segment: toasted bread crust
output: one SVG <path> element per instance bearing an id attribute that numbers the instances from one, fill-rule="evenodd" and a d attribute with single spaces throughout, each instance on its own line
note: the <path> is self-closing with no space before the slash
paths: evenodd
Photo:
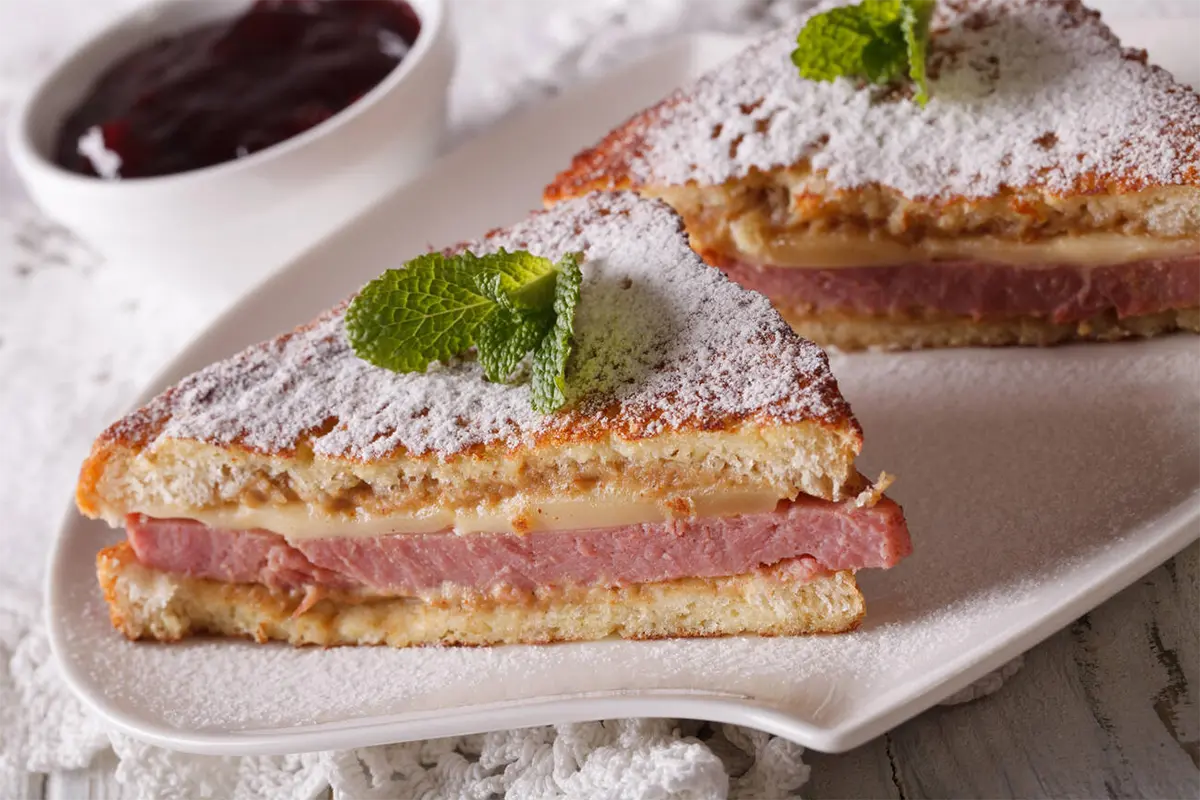
<path id="1" fill-rule="evenodd" d="M 534 248 L 550 257 L 563 248 L 583 248 L 595 254 L 589 304 L 580 304 L 575 347 L 582 370 L 601 373 L 571 405 L 549 416 L 535 416 L 517 388 L 488 384 L 468 360 L 417 376 L 388 374 L 356 358 L 344 336 L 342 304 L 312 322 L 190 376 L 101 433 L 80 472 L 76 500 L 83 513 L 117 524 L 129 512 L 171 517 L 238 505 L 299 507 L 324 516 L 406 512 L 439 505 L 445 509 L 493 505 L 518 493 L 532 501 L 583 494 L 602 484 L 605 491 L 658 495 L 702 489 L 779 489 L 780 498 L 802 492 L 834 501 L 854 478 L 853 459 L 861 447 L 861 432 L 819 349 L 795 336 L 761 296 L 742 290 L 708 267 L 689 249 L 681 222 L 666 204 L 629 195 L 592 196 L 489 234 L 483 247 Z M 633 320 L 620 316 L 622 308 L 658 309 L 668 288 L 683 311 L 651 339 L 663 349 L 644 352 L 646 310 Z M 630 225 L 661 239 L 648 263 L 624 235 Z M 737 313 L 714 315 L 715 302 Z"/>
<path id="2" fill-rule="evenodd" d="M 792 263 L 788 256 L 805 258 L 812 247 L 831 244 L 867 245 L 901 254 L 906 261 L 920 259 L 924 247 L 995 243 L 1017 248 L 1106 233 L 1118 240 L 1149 240 L 1200 249 L 1200 186 L 1155 187 L 1128 193 L 1054 197 L 1035 190 L 1004 190 L 991 197 L 948 205 L 908 199 L 893 190 L 865 186 L 852 191 L 831 187 L 813 173 L 792 167 L 730 181 L 722 186 L 644 187 L 641 193 L 665 200 L 684 218 L 694 250 L 714 250 L 730 257 L 761 263 Z"/>
<path id="3" fill-rule="evenodd" d="M 851 572 L 838 572 L 800 584 L 757 574 L 715 579 L 690 579 L 617 588 L 551 589 L 525 602 L 427 603 L 401 598 L 363 600 L 334 594 L 308 604 L 301 596 L 275 593 L 260 585 L 227 584 L 158 572 L 140 565 L 127 542 L 102 550 L 97 557 L 98 575 L 114 627 L 131 639 L 150 639 L 168 642 L 205 634 L 287 642 L 299 646 L 385 645 L 389 646 L 535 644 L 621 636 L 625 638 L 702 637 L 737 635 L 792 635 L 845 632 L 858 627 L 864 614 L 864 603 Z"/>
<path id="4" fill-rule="evenodd" d="M 837 428 L 805 423 L 664 436 L 638 444 L 610 437 L 590 442 L 530 449 L 480 448 L 470 456 L 448 459 L 392 457 L 365 463 L 337 459 L 256 453 L 253 449 L 166 438 L 148 450 L 145 445 L 101 438 L 83 465 L 76 491 L 77 504 L 84 514 L 119 526 L 126 513 L 197 517 L 204 512 L 249 505 L 256 508 L 305 509 L 307 516 L 351 525 L 359 514 L 417 513 L 429 509 L 498 511 L 518 497 L 527 504 L 587 498 L 601 485 L 609 497 L 662 501 L 716 490 L 772 491 L 785 498 L 802 493 L 836 502 L 859 489 L 861 481 L 853 465 L 863 440 L 857 423 Z M 186 486 L 189 499 L 185 500 L 180 486 Z"/>
<path id="5" fill-rule="evenodd" d="M 1200 187 L 1200 127 L 1196 123 L 1200 94 L 1173 79 L 1164 69 L 1148 64 L 1146 51 L 1120 47 L 1117 37 L 1099 21 L 1099 14 L 1076 0 L 1036 0 L 1012 6 L 1044 4 L 1059 7 L 1069 27 L 1091 27 L 1126 61 L 1142 65 L 1146 75 L 1165 81 L 1175 98 L 1186 98 L 1190 119 L 1174 120 L 1152 134 L 1163 147 L 1169 147 L 1180 157 L 1178 168 L 1171 182 L 1159 182 L 1101 163 L 1090 169 L 1080 169 L 1068 187 L 1048 188 L 1042 184 L 1042 175 L 1031 176 L 1027 184 L 1009 183 L 1001 193 L 1015 219 L 1044 207 L 1057 206 L 1060 199 L 1080 194 L 1093 198 L 1123 195 L 1168 186 Z M 657 182 L 647 178 L 647 165 L 665 157 L 655 151 L 654 133 L 668 124 L 676 109 L 691 104 L 698 89 L 722 71 L 738 70 L 740 59 L 752 59 L 764 49 L 765 39 L 705 77 L 631 117 L 592 147 L 580 152 L 543 192 L 546 206 L 593 191 L 634 190 L 656 194 L 669 186 L 692 186 L 722 182 L 696 180 Z M 825 170 L 812 170 L 808 156 L 787 163 L 757 164 L 722 184 L 729 189 L 743 182 L 756 183 L 766 173 L 778 176 L 790 173 L 788 184 L 809 183 L 803 198 L 815 207 L 824 200 L 836 206 L 857 195 L 878 196 L 888 203 L 904 202 L 906 213 L 917 219 L 941 215 L 968 214 L 979 205 L 994 204 L 995 197 L 975 198 L 948 191 L 929 197 L 900 193 L 874 180 L 849 187 L 832 186 Z M 959 0 L 940 9 L 959 18 L 959 25 L 985 27 L 1001 4 Z M 760 96 L 757 100 L 740 104 L 740 114 L 756 119 L 756 128 L 730 143 L 734 153 L 744 139 L 765 139 L 772 134 L 768 120 L 757 116 L 766 98 Z M 959 56 L 953 49 L 944 53 L 939 45 L 946 28 L 934 25 L 930 59 L 935 74 L 937 62 Z M 1093 154 L 1070 153 L 1062 157 L 1083 161 Z M 818 140 L 811 149 L 818 152 L 824 145 Z M 1047 145 L 1053 140 L 1053 131 L 1046 131 Z M 712 140 L 719 139 L 719 129 L 713 129 Z M 986 70 L 981 71 L 981 80 L 986 80 Z"/>
<path id="6" fill-rule="evenodd" d="M 614 437 L 632 441 L 659 436 L 663 428 L 662 414 L 650 409 L 637 418 L 614 406 L 582 414 L 567 408 L 556 413 L 556 424 L 537 434 L 531 448 L 548 448 L 559 445 L 579 445 Z M 830 430 L 858 430 L 858 425 L 833 378 L 801 388 L 819 393 L 819 404 L 828 411 L 803 420 L 774 413 L 768 406 L 753 413 L 699 416 L 673 423 L 670 428 L 681 433 L 730 431 L 750 422 L 756 425 L 785 424 L 796 421 L 818 424 Z M 171 387 L 144 406 L 135 410 L 106 428 L 97 438 L 93 452 L 106 446 L 139 450 L 155 441 L 178 409 L 177 387 Z M 274 349 L 319 325 L 344 309 L 343 303 L 317 319 L 251 348 L 247 352 Z M 235 441 L 232 446 L 247 452 L 292 457 L 305 451 L 311 439 L 304 435 L 283 447 L 254 447 Z M 450 456 L 465 459 L 487 457 L 493 452 L 515 449 L 498 443 L 498 445 L 475 444 Z M 402 446 L 398 445 L 383 457 L 435 460 L 441 457 L 436 453 L 411 454 Z M 328 420 L 308 431 L 313 437 L 331 427 L 336 420 Z M 347 453 L 345 461 L 361 460 Z M 822 365 L 824 373 L 829 373 L 826 359 Z"/>
<path id="7" fill-rule="evenodd" d="M 595 191 L 631 190 L 667 201 L 685 220 L 695 246 L 730 250 L 728 228 L 734 221 L 750 221 L 766 235 L 785 236 L 807 233 L 859 236 L 902 245 L 924 237 L 986 236 L 1016 243 L 1035 243 L 1065 236 L 1097 232 L 1182 238 L 1200 236 L 1200 174 L 1170 186 L 1144 186 L 1121 180 L 1100 181 L 1072 193 L 1031 186 L 1007 189 L 986 198 L 961 197 L 912 198 L 877 182 L 849 189 L 832 186 L 824 170 L 814 170 L 807 160 L 766 170 L 753 169 L 748 175 L 713 185 L 668 186 L 645 182 L 629 172 L 629 164 L 638 158 L 639 128 L 651 123 L 655 109 L 649 109 L 619 127 L 593 148 L 580 152 L 542 193 L 546 207 Z"/>

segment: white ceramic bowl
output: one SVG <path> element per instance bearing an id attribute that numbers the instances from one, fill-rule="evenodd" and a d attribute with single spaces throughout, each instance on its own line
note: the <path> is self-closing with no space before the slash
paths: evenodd
<path id="1" fill-rule="evenodd" d="M 106 257 L 116 268 L 142 271 L 147 279 L 167 281 L 230 300 L 294 255 L 405 182 L 435 157 L 445 136 L 448 87 L 455 62 L 445 0 L 410 0 L 422 23 L 419 38 L 399 67 L 353 105 L 304 133 L 242 159 L 174 175 L 122 181 L 106 181 L 69 172 L 52 163 L 51 152 L 61 122 L 89 90 L 101 71 L 148 40 L 243 11 L 249 0 L 155 0 L 86 41 L 37 85 L 14 109 L 7 138 L 13 161 L 36 203 Z"/>

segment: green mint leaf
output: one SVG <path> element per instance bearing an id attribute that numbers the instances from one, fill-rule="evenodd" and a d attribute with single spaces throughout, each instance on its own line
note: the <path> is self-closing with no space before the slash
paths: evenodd
<path id="1" fill-rule="evenodd" d="M 853 7 L 839 7 L 811 17 L 797 37 L 797 48 L 792 52 L 791 57 L 801 76 L 809 80 L 831 81 L 838 77 L 865 74 L 864 52 L 874 38 L 874 30 L 863 23 Z"/>
<path id="2" fill-rule="evenodd" d="M 553 325 L 554 290 L 558 274 L 552 261 L 525 253 L 511 254 L 501 249 L 496 255 L 477 258 L 476 267 L 484 271 L 478 272 L 476 281 L 479 291 L 498 305 L 497 312 L 481 325 L 475 337 L 480 363 L 488 380 L 494 382 L 505 382 L 528 352 L 540 342 Z"/>
<path id="3" fill-rule="evenodd" d="M 906 45 L 910 76 L 918 88 L 914 99 L 923 108 L 929 99 L 926 65 L 930 23 L 936 0 L 904 0 L 901 9 L 901 22 Z"/>
<path id="4" fill-rule="evenodd" d="M 887 83 L 904 75 L 907 67 L 907 52 L 904 44 L 900 27 L 896 25 L 890 30 L 888 36 L 874 39 L 864 49 L 862 56 L 862 73 L 870 82 L 878 84 Z"/>
<path id="5" fill-rule="evenodd" d="M 496 272 L 481 272 L 476 273 L 476 287 L 480 293 L 504 309 L 515 313 L 521 310 L 514 302 L 508 291 L 504 287 L 504 276 Z M 545 307 L 550 307 L 552 303 L 552 298 L 550 303 L 547 303 Z"/>
<path id="6" fill-rule="evenodd" d="M 390 270 L 366 285 L 349 305 L 344 319 L 349 343 L 359 357 L 377 366 L 399 372 L 424 371 L 432 361 L 445 361 L 470 348 L 475 343 L 475 330 L 496 311 L 496 303 L 478 291 L 475 272 L 469 265 L 469 259 L 430 253 L 409 261 L 403 269 Z"/>
<path id="7" fill-rule="evenodd" d="M 861 77 L 876 83 L 886 83 L 908 74 L 918 83 L 918 100 L 923 106 L 927 96 L 924 65 L 929 23 L 935 0 L 863 0 L 857 5 L 836 7 L 811 17 L 797 36 L 797 47 L 790 56 L 803 78 L 821 81 L 831 81 L 839 77 Z"/>
<path id="8" fill-rule="evenodd" d="M 523 251 L 509 252 L 501 249 L 494 253 L 476 257 L 476 268 L 489 279 L 493 299 L 500 303 L 499 295 L 502 291 L 511 305 L 523 309 L 548 310 L 553 305 L 556 271 L 554 263 L 548 259 Z"/>
<path id="9" fill-rule="evenodd" d="M 573 341 L 574 311 L 579 299 L 582 280 L 580 265 L 582 254 L 572 253 L 564 256 L 556 266 L 557 274 L 554 295 L 554 324 L 541 340 L 534 353 L 532 369 L 532 401 L 534 410 L 540 413 L 550 413 L 562 407 L 566 403 L 565 386 L 565 369 Z"/>
<path id="10" fill-rule="evenodd" d="M 523 359 L 550 331 L 554 323 L 553 314 L 548 312 L 530 314 L 507 308 L 501 308 L 480 326 L 476 334 L 476 346 L 480 363 L 488 380 L 494 382 L 506 382 Z"/>
<path id="11" fill-rule="evenodd" d="M 400 372 L 424 371 L 432 360 L 445 361 L 473 347 L 488 381 L 506 382 L 529 352 L 534 351 L 532 396 L 534 409 L 548 414 L 565 404 L 565 365 L 571 349 L 575 307 L 580 295 L 582 253 L 567 254 L 558 264 L 523 251 L 501 251 L 483 256 L 465 252 L 450 256 L 434 253 L 413 259 L 402 269 L 390 270 L 364 287 L 347 308 L 345 320 L 346 337 L 357 355 L 374 365 Z"/>
<path id="12" fill-rule="evenodd" d="M 901 0 L 864 0 L 858 4 L 858 12 L 874 30 L 882 30 L 900 19 L 900 10 Z"/>

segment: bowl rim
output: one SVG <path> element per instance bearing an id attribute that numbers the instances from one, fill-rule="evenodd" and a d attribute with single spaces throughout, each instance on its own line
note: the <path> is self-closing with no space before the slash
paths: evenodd
<path id="1" fill-rule="evenodd" d="M 76 44 L 16 100 L 10 116 L 6 138 L 9 152 L 16 167 L 26 181 L 33 179 L 29 172 L 37 172 L 39 177 L 84 190 L 123 191 L 163 188 L 251 170 L 286 157 L 328 136 L 366 113 L 406 80 L 442 41 L 448 33 L 446 0 L 408 0 L 421 21 L 421 29 L 413 46 L 398 65 L 379 82 L 355 101 L 315 126 L 247 156 L 176 173 L 111 181 L 67 170 L 43 153 L 34 141 L 31 118 L 43 100 L 47 87 L 52 84 L 87 51 L 119 33 L 134 29 L 145 30 L 161 9 L 179 5 L 189 0 L 152 0 L 126 12 Z M 105 69 L 122 56 L 109 54 L 104 60 Z M 144 40 L 138 40 L 131 47 L 138 47 Z"/>

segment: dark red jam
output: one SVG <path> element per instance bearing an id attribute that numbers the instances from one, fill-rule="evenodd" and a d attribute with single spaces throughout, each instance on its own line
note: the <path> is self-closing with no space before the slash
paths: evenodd
<path id="1" fill-rule="evenodd" d="M 114 179 L 169 175 L 241 158 L 298 135 L 344 109 L 384 79 L 404 58 L 420 32 L 420 19 L 404 0 L 258 0 L 242 17 L 205 25 L 152 43 L 123 58 L 102 75 L 84 101 L 67 117 L 56 142 L 55 162 L 75 173 Z"/>

